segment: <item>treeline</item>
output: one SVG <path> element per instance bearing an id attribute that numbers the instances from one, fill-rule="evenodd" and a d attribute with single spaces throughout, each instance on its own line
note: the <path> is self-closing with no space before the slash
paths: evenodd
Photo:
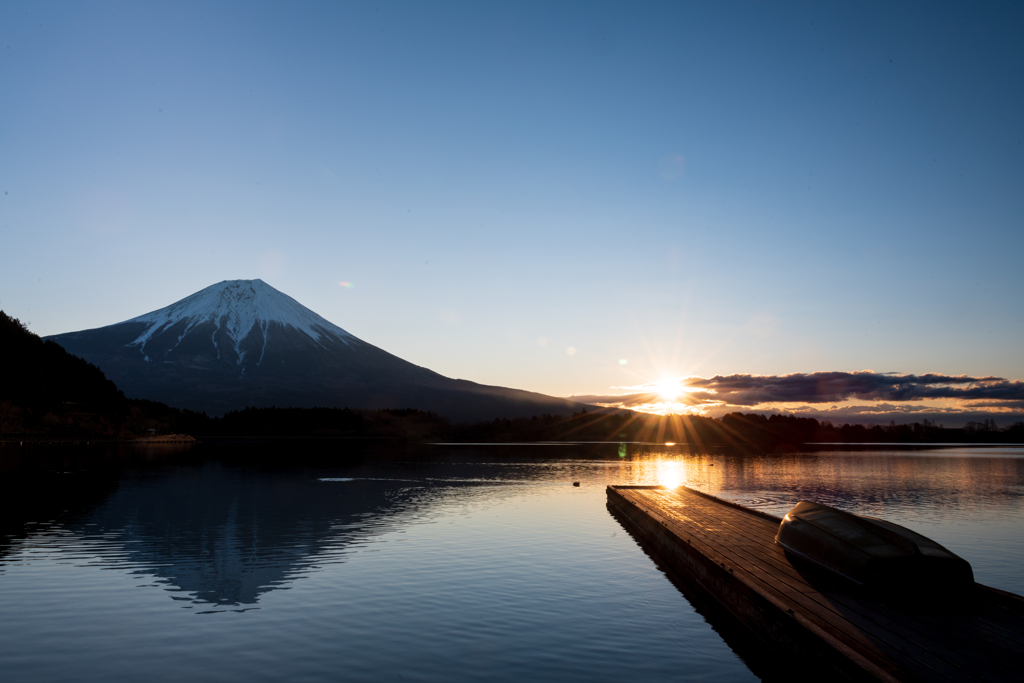
<path id="1" fill-rule="evenodd" d="M 968 423 L 964 428 L 945 428 L 927 420 L 918 423 L 882 426 L 874 425 L 834 425 L 827 421 L 777 414 L 768 416 L 754 413 L 731 413 L 720 418 L 674 415 L 662 416 L 621 411 L 585 411 L 568 418 L 545 416 L 516 420 L 501 420 L 458 428 L 459 440 L 482 441 L 509 441 L 548 440 L 669 442 L 703 446 L 738 446 L 747 445 L 770 449 L 816 443 L 1024 443 L 1024 422 L 1018 422 L 1009 427 L 999 428 L 993 420 Z"/>
<path id="2" fill-rule="evenodd" d="M 795 447 L 815 443 L 1024 443 L 1024 421 L 1007 428 L 998 428 L 993 420 L 969 424 L 963 428 L 944 428 L 926 420 L 920 423 L 882 426 L 841 425 L 793 416 L 732 413 L 720 418 L 675 415 L 663 416 L 615 410 L 583 411 L 572 416 L 544 415 L 514 419 L 502 419 L 466 425 L 453 424 L 437 414 L 416 410 L 368 410 L 250 408 L 197 424 L 191 433 L 198 437 L 217 436 L 315 437 L 319 436 L 386 437 L 436 441 L 473 442 L 590 441 L 606 442 L 627 441 L 689 444 L 699 446 L 748 446 L 764 449 Z"/>
<path id="3" fill-rule="evenodd" d="M 771 449 L 817 442 L 886 443 L 1024 443 L 1024 421 L 1002 429 L 992 420 L 968 423 L 964 428 L 946 428 L 924 419 L 921 423 L 882 426 L 840 425 L 795 416 L 734 413 L 718 418 L 674 415 L 662 416 L 608 409 L 581 412 L 570 417 L 544 415 L 515 419 L 501 419 L 470 425 L 457 425 L 434 413 L 412 409 L 368 410 L 325 408 L 251 408 L 212 418 L 203 413 L 177 409 L 153 401 L 129 399 L 95 366 L 70 354 L 54 342 L 44 342 L 18 321 L 0 311 L 0 439 L 105 437 L 130 438 L 145 435 L 187 434 L 199 438 L 253 437 L 260 438 L 388 438 L 424 441 L 496 442 L 553 441 L 628 441 L 685 443 L 700 446 L 745 445 Z"/>
<path id="4" fill-rule="evenodd" d="M 323 408 L 248 408 L 243 410 L 230 412 L 219 418 L 206 418 L 193 425 L 190 433 L 197 437 L 259 437 L 282 438 L 292 437 L 323 438 L 343 437 L 356 438 L 391 438 L 413 440 L 429 440 L 446 437 L 453 428 L 448 420 L 431 412 L 410 409 L 366 410 Z"/>
<path id="5" fill-rule="evenodd" d="M 721 418 L 724 425 L 743 442 L 795 443 L 1024 443 L 1024 422 L 1019 421 L 1002 429 L 991 419 L 980 422 L 968 422 L 963 428 L 946 428 L 927 419 L 909 424 L 870 425 L 852 424 L 835 425 L 830 422 L 791 416 L 734 413 Z"/>
<path id="6" fill-rule="evenodd" d="M 16 435 L 79 436 L 129 436 L 143 434 L 158 427 L 166 427 L 166 417 L 178 417 L 181 412 L 153 402 L 129 400 L 96 366 L 69 354 L 56 343 L 42 340 L 26 328 L 24 324 L 0 311 L 0 438 Z"/>

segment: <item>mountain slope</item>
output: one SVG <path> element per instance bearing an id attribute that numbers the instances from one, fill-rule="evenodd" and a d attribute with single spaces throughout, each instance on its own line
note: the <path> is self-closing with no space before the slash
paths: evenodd
<path id="1" fill-rule="evenodd" d="M 581 410 L 585 405 L 540 394 L 452 379 L 401 359 L 359 339 L 258 279 L 220 282 L 164 308 L 111 326 L 47 337 L 71 352 L 97 365 L 127 396 L 154 400 L 215 415 L 251 406 L 385 408 L 414 408 L 430 410 L 460 421 L 521 417 L 547 413 L 566 415 Z"/>
<path id="2" fill-rule="evenodd" d="M 57 345 L 45 342 L 31 332 L 19 321 L 0 311 L 0 401 L 7 401 L 36 410 L 61 411 L 66 405 L 119 406 L 126 400 L 114 383 L 107 379 L 97 367 L 71 355 Z"/>

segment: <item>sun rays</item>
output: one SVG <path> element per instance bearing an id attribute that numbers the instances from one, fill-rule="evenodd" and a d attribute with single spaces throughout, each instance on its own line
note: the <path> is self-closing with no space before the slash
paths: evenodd
<path id="1" fill-rule="evenodd" d="M 662 400 L 671 402 L 677 400 L 685 390 L 682 380 L 678 378 L 663 378 L 653 385 L 654 392 Z"/>
<path id="2" fill-rule="evenodd" d="M 698 389 L 688 386 L 686 377 L 666 376 L 652 382 L 630 387 L 618 388 L 639 395 L 641 400 L 633 403 L 628 407 L 641 412 L 662 415 L 704 415 L 708 407 L 706 399 L 696 400 L 691 394 Z"/>

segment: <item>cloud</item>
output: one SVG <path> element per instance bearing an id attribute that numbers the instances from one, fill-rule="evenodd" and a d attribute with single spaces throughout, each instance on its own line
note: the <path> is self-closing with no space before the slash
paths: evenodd
<path id="1" fill-rule="evenodd" d="M 1007 400 L 1003 401 L 973 402 L 969 404 L 971 408 L 996 408 L 1012 410 L 1024 410 L 1024 400 Z"/>
<path id="2" fill-rule="evenodd" d="M 602 395 L 594 394 L 589 395 L 573 395 L 566 398 L 577 402 L 594 404 L 603 403 L 617 403 L 624 407 L 631 405 L 636 405 L 641 402 L 636 398 L 645 394 Z"/>
<path id="3" fill-rule="evenodd" d="M 681 381 L 686 390 L 670 401 L 659 395 L 654 384 L 620 388 L 629 393 L 617 394 L 572 396 L 572 400 L 611 407 L 629 408 L 650 412 L 694 412 L 717 417 L 726 413 L 754 410 L 793 413 L 821 419 L 885 422 L 891 420 L 954 418 L 961 421 L 997 416 L 1008 419 L 1020 419 L 1024 410 L 1024 381 L 988 376 L 880 373 L 869 371 L 800 373 L 780 376 L 758 375 L 721 375 L 708 378 L 690 377 Z M 951 401 L 953 405 L 935 405 Z"/>
<path id="4" fill-rule="evenodd" d="M 615 404 L 621 407 L 629 407 L 645 405 L 665 401 L 656 392 L 640 392 L 631 394 L 611 395 L 575 395 L 568 398 L 576 402 L 598 404 Z M 688 395 L 682 395 L 671 402 L 689 405 L 696 405 L 706 402 L 700 399 L 693 399 Z"/>
<path id="5" fill-rule="evenodd" d="M 966 400 L 983 400 L 994 403 L 1024 401 L 1024 381 L 1012 381 L 997 377 L 952 376 L 936 374 L 914 375 L 861 371 L 857 372 L 836 372 L 798 373 L 781 376 L 757 375 L 732 375 L 707 378 L 689 377 L 682 381 L 687 390 L 680 399 L 687 404 L 722 403 L 738 406 L 752 406 L 770 403 L 833 403 L 852 399 L 876 401 L 911 401 L 945 399 Z M 622 395 L 607 395 L 575 396 L 574 400 L 600 402 L 619 402 L 639 404 L 658 396 L 652 384 L 638 387 L 626 387 L 637 391 Z"/>
<path id="6" fill-rule="evenodd" d="M 752 406 L 767 403 L 827 403 L 852 399 L 878 401 L 914 401 L 927 399 L 988 400 L 1024 400 L 1024 381 L 1010 381 L 997 377 L 952 376 L 936 374 L 914 375 L 862 371 L 858 372 L 835 372 L 799 373 L 781 376 L 743 375 L 716 376 L 711 378 L 692 377 L 684 380 L 695 398 L 744 406 Z"/>

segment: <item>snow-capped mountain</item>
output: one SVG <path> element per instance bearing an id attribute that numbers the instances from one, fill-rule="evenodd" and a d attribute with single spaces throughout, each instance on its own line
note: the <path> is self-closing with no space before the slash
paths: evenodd
<path id="1" fill-rule="evenodd" d="M 72 353 L 99 366 L 129 397 L 149 399 L 217 415 L 249 406 L 387 408 L 414 408 L 430 410 L 457 420 L 505 418 L 543 414 L 567 414 L 584 408 L 582 404 L 535 393 L 452 379 L 403 360 L 357 338 L 259 279 L 225 281 L 211 286 L 166 307 L 114 325 L 48 337 Z"/>
<path id="2" fill-rule="evenodd" d="M 164 351 L 165 355 L 171 351 L 197 327 L 211 323 L 215 328 L 210 337 L 220 359 L 222 343 L 229 345 L 237 364 L 242 366 L 247 352 L 241 345 L 251 335 L 257 335 L 261 341 L 259 365 L 264 357 L 271 325 L 303 333 L 319 345 L 325 347 L 325 342 L 347 344 L 355 338 L 347 332 L 260 280 L 247 280 L 224 281 L 206 288 L 169 306 L 126 321 L 121 324 L 144 323 L 148 327 L 129 345 L 136 346 L 145 357 L 146 343 L 173 329 L 177 335 L 177 341 L 173 347 Z"/>

